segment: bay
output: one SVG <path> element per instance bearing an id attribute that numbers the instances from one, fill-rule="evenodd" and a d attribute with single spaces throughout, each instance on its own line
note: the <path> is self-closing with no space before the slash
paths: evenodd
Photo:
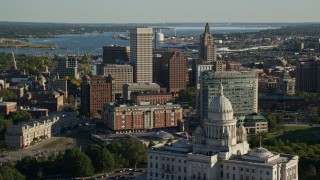
<path id="1" fill-rule="evenodd" d="M 50 55 L 57 54 L 67 54 L 71 55 L 78 54 L 89 54 L 102 55 L 102 47 L 112 45 L 129 46 L 130 42 L 122 39 L 114 38 L 114 36 L 119 35 L 128 35 L 128 32 L 105 32 L 103 33 L 97 33 L 75 34 L 71 34 L 59 35 L 54 38 L 30 38 L 28 43 L 33 44 L 51 44 L 59 46 L 55 49 L 0 49 L 0 53 L 1 52 L 9 53 L 14 52 L 17 54 L 30 54 L 39 55 L 46 54 Z M 233 33 L 256 32 L 267 29 L 274 29 L 280 27 L 274 26 L 263 26 L 218 26 L 211 29 L 211 33 L 218 34 L 225 33 L 223 34 Z M 177 36 L 192 36 L 196 37 L 203 33 L 204 30 L 204 26 L 176 26 L 175 30 L 171 29 L 166 29 L 162 30 L 165 36 L 172 36 L 176 33 Z M 163 43 L 158 45 L 158 47 L 175 47 L 180 45 L 175 45 Z"/>

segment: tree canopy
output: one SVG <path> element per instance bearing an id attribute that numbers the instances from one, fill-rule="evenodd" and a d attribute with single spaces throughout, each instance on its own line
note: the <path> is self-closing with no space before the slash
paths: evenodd
<path id="1" fill-rule="evenodd" d="M 3 101 L 8 101 L 6 102 L 15 101 L 17 98 L 16 94 L 12 91 L 8 89 L 3 89 L 1 90 L 0 91 L 0 97 L 3 97 Z"/>
<path id="2" fill-rule="evenodd" d="M 21 122 L 30 120 L 32 119 L 32 115 L 29 112 L 25 111 L 16 111 L 14 112 L 10 112 L 9 117 L 8 115 L 8 119 L 11 119 L 15 125 L 16 124 L 17 124 Z"/>
<path id="3" fill-rule="evenodd" d="M 25 176 L 24 176 L 17 170 L 9 166 L 5 165 L 4 166 L 0 166 L 0 179 L 3 180 L 24 180 L 25 178 Z"/>
<path id="4" fill-rule="evenodd" d="M 73 176 L 89 176 L 93 174 L 94 170 L 91 160 L 89 157 L 78 149 L 68 149 L 70 150 L 66 150 L 62 160 L 64 163 L 64 170 L 66 174 L 69 174 Z"/>

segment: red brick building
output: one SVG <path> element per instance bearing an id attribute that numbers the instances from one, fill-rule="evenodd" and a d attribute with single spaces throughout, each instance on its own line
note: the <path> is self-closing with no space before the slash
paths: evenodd
<path id="1" fill-rule="evenodd" d="M 101 113 L 102 105 L 109 103 L 113 101 L 112 97 L 112 78 L 110 77 L 101 76 L 95 75 L 97 76 L 88 77 L 90 76 L 85 76 L 82 81 L 81 88 L 81 112 L 85 114 L 94 113 Z"/>
<path id="2" fill-rule="evenodd" d="M 138 105 L 141 105 L 141 102 L 150 102 L 151 105 L 155 105 L 160 104 L 160 105 L 165 104 L 172 101 L 173 99 L 172 95 L 169 93 L 164 93 L 146 92 L 133 92 L 131 95 L 131 99 L 133 102 L 134 103 Z"/>
<path id="3" fill-rule="evenodd" d="M 106 127 L 118 133 L 122 133 L 141 132 L 149 130 L 158 130 L 162 129 L 167 130 L 177 130 L 179 125 L 182 120 L 182 109 L 180 105 L 179 105 L 169 103 L 165 105 L 158 105 L 130 106 L 122 105 L 118 106 L 113 104 L 106 104 L 103 106 L 102 113 L 101 117 L 104 122 Z"/>
<path id="4" fill-rule="evenodd" d="M 165 52 L 161 54 L 161 58 L 158 57 L 154 59 L 154 68 L 158 68 L 157 70 L 153 69 L 156 74 L 154 74 L 156 83 L 160 85 L 162 88 L 165 87 L 169 93 L 176 93 L 183 89 L 186 89 L 187 79 L 186 80 L 187 73 L 186 64 L 186 60 L 180 51 L 175 50 L 173 51 L 170 50 Z"/>
<path id="5" fill-rule="evenodd" d="M 11 112 L 13 112 L 17 111 L 17 103 L 15 102 L 0 102 L 0 115 L 7 115 Z"/>

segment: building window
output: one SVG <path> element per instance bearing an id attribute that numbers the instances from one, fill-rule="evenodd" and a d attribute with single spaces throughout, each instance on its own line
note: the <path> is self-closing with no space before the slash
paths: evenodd
<path id="1" fill-rule="evenodd" d="M 221 163 L 221 168 L 223 168 L 223 165 Z"/>
<path id="2" fill-rule="evenodd" d="M 223 172 L 221 170 L 220 176 L 223 178 Z"/>
<path id="3" fill-rule="evenodd" d="M 268 172 L 267 170 L 266 175 L 270 175 L 269 170 Z"/>
<path id="4" fill-rule="evenodd" d="M 233 167 L 233 170 L 236 170 L 236 167 Z"/>
<path id="5" fill-rule="evenodd" d="M 249 172 L 249 169 L 246 169 L 246 172 Z"/>
<path id="6" fill-rule="evenodd" d="M 243 171 L 243 168 L 240 168 L 240 171 Z"/>
<path id="7" fill-rule="evenodd" d="M 226 173 L 226 178 L 229 179 L 229 173 Z"/>
<path id="8" fill-rule="evenodd" d="M 255 171 L 256 170 L 252 169 L 252 173 L 255 173 Z"/>

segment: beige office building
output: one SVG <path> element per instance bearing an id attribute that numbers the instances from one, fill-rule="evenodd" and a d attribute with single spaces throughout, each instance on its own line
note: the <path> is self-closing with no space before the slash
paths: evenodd
<path id="1" fill-rule="evenodd" d="M 122 96 L 123 89 L 123 85 L 129 83 L 133 83 L 133 67 L 129 65 L 121 65 L 109 64 L 111 65 L 106 65 L 104 68 L 104 76 L 109 76 L 110 74 L 113 79 L 112 83 L 112 92 L 114 99 Z"/>
<path id="2" fill-rule="evenodd" d="M 131 29 L 130 34 L 131 59 L 130 60 L 133 65 L 134 73 L 134 79 L 133 77 L 134 82 L 139 83 L 151 83 L 153 78 L 152 54 L 152 40 L 153 32 L 152 28 L 148 28 L 142 27 L 140 28 L 135 28 Z"/>

